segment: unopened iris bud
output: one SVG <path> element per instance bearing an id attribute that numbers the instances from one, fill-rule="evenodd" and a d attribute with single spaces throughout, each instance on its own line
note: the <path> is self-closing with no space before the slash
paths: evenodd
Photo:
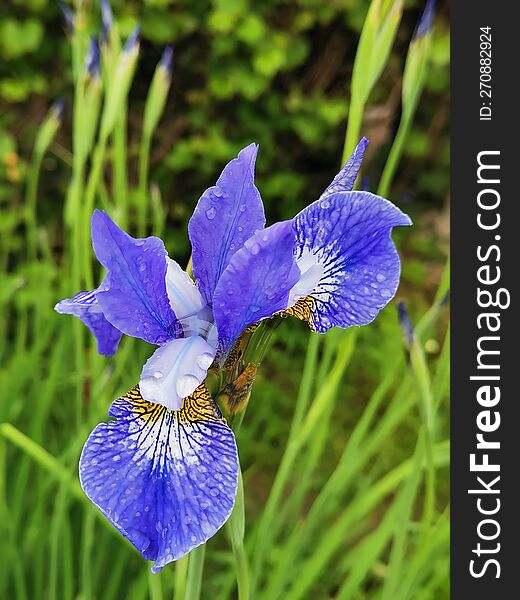
<path id="1" fill-rule="evenodd" d="M 428 0 L 424 11 L 418 24 L 414 34 L 414 39 L 416 39 L 424 36 L 430 32 L 433 24 L 434 15 L 435 11 L 435 0 Z"/>
<path id="2" fill-rule="evenodd" d="M 112 30 L 114 22 L 113 13 L 110 4 L 108 0 L 101 0 L 101 23 L 102 43 L 107 45 L 109 38 L 110 34 Z"/>
<path id="3" fill-rule="evenodd" d="M 101 137 L 108 137 L 113 128 L 121 108 L 125 103 L 134 74 L 139 50 L 140 28 L 138 25 L 134 30 L 126 42 L 115 66 L 114 72 L 110 86 L 108 90 L 101 125 Z"/>
<path id="4" fill-rule="evenodd" d="M 173 55 L 173 47 L 167 46 L 164 51 L 155 71 L 149 90 L 144 110 L 143 125 L 143 135 L 150 138 L 155 129 L 164 110 L 171 81 L 171 74 Z"/>
<path id="5" fill-rule="evenodd" d="M 35 155 L 42 157 L 52 142 L 62 122 L 64 109 L 64 99 L 59 99 L 52 104 L 52 105 L 37 134 L 35 142 L 34 151 Z"/>
<path id="6" fill-rule="evenodd" d="M 88 52 L 87 53 L 85 61 L 85 71 L 88 76 L 92 78 L 99 78 L 100 74 L 100 50 L 98 41 L 96 37 L 92 36 Z"/>
<path id="7" fill-rule="evenodd" d="M 173 55 L 173 46 L 166 46 L 161 57 L 160 61 L 158 66 L 164 70 L 170 76 L 172 71 Z"/>
<path id="8" fill-rule="evenodd" d="M 67 35 L 71 36 L 74 34 L 75 26 L 75 14 L 73 10 L 64 2 L 60 2 L 60 8 L 63 16 L 64 22 L 64 28 Z"/>
<path id="9" fill-rule="evenodd" d="M 129 37 L 126 41 L 123 47 L 123 54 L 129 55 L 133 53 L 138 51 L 140 40 L 141 29 L 139 25 L 135 27 L 135 28 Z"/>
<path id="10" fill-rule="evenodd" d="M 411 119 L 416 107 L 425 82 L 428 61 L 429 49 L 431 38 L 431 29 L 433 21 L 435 4 L 433 0 L 428 0 L 425 10 L 419 22 L 415 33 L 410 44 L 405 64 L 403 75 L 402 100 L 402 108 L 404 119 Z"/>
<path id="11" fill-rule="evenodd" d="M 55 118 L 61 123 L 63 119 L 64 109 L 65 102 L 63 98 L 59 98 L 53 103 L 51 107 L 50 112 L 54 114 Z"/>
<path id="12" fill-rule="evenodd" d="M 397 305 L 399 323 L 403 332 L 404 340 L 407 349 L 409 350 L 413 347 L 414 335 L 413 327 L 411 322 L 405 305 L 402 302 Z"/>

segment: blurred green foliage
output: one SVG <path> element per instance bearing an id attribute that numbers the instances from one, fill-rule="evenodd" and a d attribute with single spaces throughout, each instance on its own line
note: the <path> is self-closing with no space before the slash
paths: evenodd
<path id="1" fill-rule="evenodd" d="M 144 98 L 163 44 L 173 43 L 176 49 L 173 88 L 151 156 L 152 179 L 158 182 L 169 207 L 169 224 L 183 229 L 193 204 L 227 159 L 252 140 L 260 144 L 258 178 L 271 220 L 289 217 L 318 196 L 339 165 L 348 107 L 348 84 L 359 34 L 368 6 L 367 0 L 301 0 L 252 2 L 248 0 L 133 0 L 112 2 L 123 37 L 139 22 L 142 26 L 143 40 L 137 80 L 131 92 L 129 153 L 135 159 Z M 24 162 L 29 158 L 35 131 L 51 101 L 64 95 L 70 110 L 71 84 L 70 49 L 63 31 L 63 20 L 58 3 L 50 0 L 5 0 L 0 8 L 0 202 L 12 197 L 14 184 L 20 194 L 24 178 Z M 400 204 L 416 200 L 420 209 L 426 206 L 438 208 L 445 200 L 449 174 L 448 115 L 448 85 L 449 35 L 445 12 L 437 19 L 431 53 L 433 63 L 428 73 L 426 88 L 390 199 Z M 379 179 L 400 115 L 399 87 L 406 50 L 423 4 L 411 0 L 407 4 L 391 59 L 369 101 L 362 132 L 370 139 L 366 175 L 369 183 Z M 67 184 L 67 173 L 51 156 L 43 167 L 58 172 L 46 182 L 45 196 L 58 200 Z M 52 151 L 62 159 L 70 153 L 70 130 L 66 126 Z M 189 250 L 185 235 L 176 241 L 177 252 L 187 258 Z M 88 26 L 95 31 L 100 25 L 94 21 Z"/>

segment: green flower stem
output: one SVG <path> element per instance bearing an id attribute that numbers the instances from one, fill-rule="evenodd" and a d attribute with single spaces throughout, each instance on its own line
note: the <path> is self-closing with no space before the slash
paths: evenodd
<path id="1" fill-rule="evenodd" d="M 92 168 L 89 175 L 85 195 L 83 218 L 83 236 L 82 243 L 84 248 L 90 248 L 90 217 L 94 209 L 95 196 L 102 175 L 108 137 L 105 133 L 100 138 L 96 146 L 93 157 Z M 83 258 L 84 260 L 83 267 L 85 275 L 86 288 L 90 289 L 94 287 L 92 266 L 90 252 L 85 252 Z"/>
<path id="2" fill-rule="evenodd" d="M 121 226 L 126 228 L 127 212 L 127 182 L 128 178 L 127 173 L 127 134 L 126 130 L 127 116 L 127 108 L 125 104 L 116 122 L 113 134 L 113 154 L 114 176 L 114 188 L 113 193 Z"/>
<path id="3" fill-rule="evenodd" d="M 410 363 L 417 385 L 420 400 L 419 407 L 423 423 L 426 465 L 424 512 L 422 521 L 423 525 L 423 530 L 422 535 L 426 536 L 430 528 L 433 524 L 435 512 L 436 482 L 436 470 L 434 460 L 435 428 L 435 414 L 432 395 L 431 379 L 422 348 L 419 342 L 415 338 L 410 353 Z"/>
<path id="4" fill-rule="evenodd" d="M 244 546 L 245 520 L 245 508 L 244 501 L 243 480 L 241 471 L 239 469 L 239 477 L 237 494 L 233 511 L 226 525 L 227 530 L 230 538 L 234 556 L 238 589 L 238 596 L 239 600 L 249 600 L 250 584 L 249 567 L 249 563 Z"/>
<path id="5" fill-rule="evenodd" d="M 353 151 L 360 138 L 360 133 L 362 125 L 365 101 L 359 101 L 358 97 L 353 96 L 350 105 L 349 110 L 348 125 L 345 138 L 342 155 L 341 165 L 345 164 Z"/>
<path id="6" fill-rule="evenodd" d="M 84 182 L 84 176 L 86 156 L 80 152 L 81 141 L 83 137 L 82 115 L 84 100 L 84 93 L 83 78 L 80 74 L 76 76 L 73 113 L 73 169 L 71 181 L 68 191 L 65 213 L 65 223 L 70 226 L 70 237 L 72 250 L 71 279 L 74 289 L 83 289 L 82 276 L 82 256 L 86 252 L 82 239 L 82 222 L 81 199 L 82 189 Z M 76 427 L 78 431 L 81 426 L 84 387 L 83 380 L 85 372 L 84 351 L 84 334 L 81 323 L 73 322 L 75 367 L 78 375 L 75 390 Z"/>
<path id="7" fill-rule="evenodd" d="M 26 205 L 26 215 L 28 231 L 26 236 L 29 255 L 32 260 L 36 259 L 37 222 L 36 217 L 37 191 L 42 160 L 42 155 L 38 153 L 34 155 L 29 169 L 27 178 Z"/>
<path id="8" fill-rule="evenodd" d="M 151 143 L 151 135 L 150 135 L 143 131 L 140 144 L 139 157 L 139 168 L 138 191 L 137 197 L 138 199 L 138 230 L 140 236 L 144 236 L 146 231 L 147 207 L 148 184 L 149 162 Z"/>
<path id="9" fill-rule="evenodd" d="M 205 543 L 192 550 L 189 556 L 189 558 L 187 578 L 185 596 L 185 600 L 199 600 L 200 596 L 206 548 Z"/>
<path id="10" fill-rule="evenodd" d="M 401 121 L 387 160 L 381 178 L 377 191 L 378 195 L 385 197 L 387 196 L 395 172 L 400 160 L 403 148 L 404 142 L 407 136 L 410 126 L 410 120 L 404 117 Z"/>
<path id="11" fill-rule="evenodd" d="M 237 493 L 234 508 L 226 526 L 231 543 L 234 556 L 239 600 L 250 600 L 250 571 L 249 562 L 244 545 L 245 521 L 245 511 L 243 481 L 241 470 L 239 470 L 239 477 Z M 262 321 L 250 336 L 244 351 L 243 360 L 245 365 L 252 363 L 260 365 L 266 353 L 272 338 L 272 334 L 282 321 L 281 317 L 277 316 L 271 319 Z M 241 427 L 247 405 L 242 411 L 231 418 L 230 424 L 231 428 L 236 434 Z"/>
<path id="12" fill-rule="evenodd" d="M 181 559 L 175 563 L 174 570 L 174 591 L 173 600 L 184 600 L 186 597 L 186 590 L 187 576 L 189 560 L 189 556 L 186 556 Z"/>
<path id="13" fill-rule="evenodd" d="M 150 594 L 150 600 L 163 600 L 163 593 L 161 575 L 160 573 L 153 574 L 151 571 L 148 571 L 148 586 Z"/>
<path id="14" fill-rule="evenodd" d="M 273 332 L 279 327 L 283 319 L 279 316 L 276 316 L 270 319 L 262 321 L 251 335 L 244 352 L 243 359 L 245 365 L 252 363 L 256 364 L 259 367 L 270 345 Z"/>

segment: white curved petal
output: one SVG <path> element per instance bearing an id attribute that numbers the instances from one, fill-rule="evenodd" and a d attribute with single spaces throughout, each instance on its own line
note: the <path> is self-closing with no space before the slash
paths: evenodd
<path id="1" fill-rule="evenodd" d="M 193 393 L 196 388 L 205 380 L 207 372 L 213 361 L 216 351 L 206 340 L 198 336 L 175 339 L 158 348 L 146 363 L 143 368 L 139 385 L 142 396 L 145 400 L 163 405 L 171 409 L 177 410 L 181 408 L 183 399 Z"/>
<path id="2" fill-rule="evenodd" d="M 294 306 L 298 300 L 304 298 L 310 294 L 315 290 L 323 276 L 325 269 L 324 263 L 308 248 L 304 247 L 300 255 L 296 258 L 296 262 L 301 274 L 300 278 L 290 291 L 288 302 L 288 308 Z"/>
<path id="3" fill-rule="evenodd" d="M 171 306 L 178 320 L 194 315 L 203 309 L 205 304 L 197 287 L 187 272 L 183 270 L 175 261 L 167 257 L 166 287 Z"/>

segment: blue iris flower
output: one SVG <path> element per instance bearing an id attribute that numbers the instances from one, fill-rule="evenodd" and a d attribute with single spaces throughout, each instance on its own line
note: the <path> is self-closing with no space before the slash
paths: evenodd
<path id="1" fill-rule="evenodd" d="M 98 288 L 58 302 L 56 311 L 78 316 L 96 336 L 100 354 L 115 354 L 122 334 L 140 338 L 158 347 L 143 367 L 139 384 L 126 395 L 114 401 L 108 414 L 116 420 L 98 425 L 84 445 L 79 470 L 82 489 L 107 518 L 146 558 L 154 561 L 154 573 L 210 538 L 229 518 L 235 499 L 239 468 L 235 438 L 204 384 L 209 367 L 221 366 L 244 329 L 276 314 L 293 315 L 306 321 L 312 330 L 322 334 L 332 327 L 360 326 L 371 322 L 394 295 L 399 282 L 400 260 L 391 238 L 392 227 L 412 224 L 409 218 L 387 200 L 367 192 L 352 190 L 367 142 L 363 139 L 338 175 L 318 200 L 301 211 L 294 219 L 265 227 L 264 207 L 253 178 L 258 146 L 251 144 L 226 166 L 215 185 L 203 192 L 189 223 L 194 280 L 167 255 L 163 242 L 155 237 L 136 239 L 123 232 L 104 212 L 96 211 L 92 218 L 92 239 L 95 255 L 108 272 Z"/>

